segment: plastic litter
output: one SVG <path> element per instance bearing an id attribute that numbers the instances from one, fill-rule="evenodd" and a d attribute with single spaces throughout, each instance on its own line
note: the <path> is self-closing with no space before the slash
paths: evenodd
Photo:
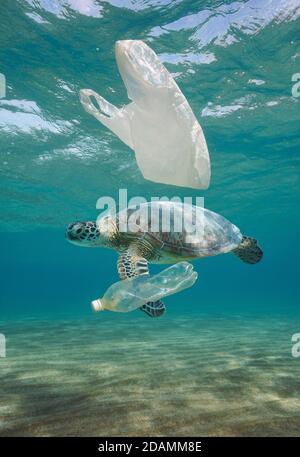
<path id="1" fill-rule="evenodd" d="M 80 94 L 80 100 L 86 111 L 91 114 L 120 138 L 127 145 L 134 150 L 138 166 L 146 179 L 156 182 L 180 186 L 202 189 L 208 188 L 210 181 L 210 159 L 203 131 L 186 99 L 173 78 L 150 47 L 140 40 L 122 40 L 116 42 L 115 50 L 117 63 L 131 103 L 119 109 L 91 89 L 81 89 Z M 94 96 L 96 105 L 92 100 Z"/>
<path id="2" fill-rule="evenodd" d="M 92 306 L 95 311 L 99 311 L 108 310 L 116 312 L 129 312 L 140 307 L 150 301 L 156 301 L 162 298 L 176 293 L 192 286 L 196 281 L 198 276 L 189 262 L 180 262 L 167 268 L 158 274 L 153 276 L 140 276 L 128 279 L 115 283 L 109 287 L 102 298 L 92 301 Z"/>

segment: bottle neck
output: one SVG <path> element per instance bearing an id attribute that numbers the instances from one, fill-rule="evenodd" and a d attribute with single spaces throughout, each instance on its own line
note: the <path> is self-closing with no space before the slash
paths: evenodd
<path id="1" fill-rule="evenodd" d="M 92 308 L 95 312 L 99 312 L 104 310 L 103 304 L 101 300 L 99 299 L 95 299 L 97 300 L 93 300 L 91 303 Z"/>

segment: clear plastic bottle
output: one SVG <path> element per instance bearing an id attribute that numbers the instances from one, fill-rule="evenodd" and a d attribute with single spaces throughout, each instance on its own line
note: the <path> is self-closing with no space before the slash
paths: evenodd
<path id="1" fill-rule="evenodd" d="M 197 273 L 193 270 L 193 266 L 187 262 L 180 262 L 164 270 L 158 274 L 153 276 L 141 276 L 128 279 L 115 283 L 109 287 L 102 298 L 92 301 L 92 307 L 96 312 L 106 310 L 117 312 L 129 312 L 140 307 L 150 301 L 156 301 L 166 296 L 173 294 L 190 287 L 194 284 L 198 277 Z"/>

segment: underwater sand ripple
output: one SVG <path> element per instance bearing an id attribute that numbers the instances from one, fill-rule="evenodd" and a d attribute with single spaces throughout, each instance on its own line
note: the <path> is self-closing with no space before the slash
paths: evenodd
<path id="1" fill-rule="evenodd" d="M 229 319 L 219 318 L 168 318 L 153 322 L 133 315 L 120 318 L 108 314 L 106 318 L 80 321 L 31 321 L 23 323 L 7 323 L 5 332 L 8 338 L 8 353 L 6 359 L 1 359 L 0 436 L 7 436 L 135 436 L 139 435 L 176 436 L 209 436 L 216 435 L 243 436 L 300 435 L 299 360 L 291 358 L 290 337 L 295 331 L 296 323 L 289 320 L 242 318 Z"/>

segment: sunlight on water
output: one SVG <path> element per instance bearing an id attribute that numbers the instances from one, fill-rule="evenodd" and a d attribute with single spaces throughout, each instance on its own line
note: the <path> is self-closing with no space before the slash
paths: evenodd
<path id="1" fill-rule="evenodd" d="M 1 32 L 3 46 L 0 55 L 1 69 L 7 80 L 7 97 L 0 100 L 1 156 L 1 174 L 4 188 L 1 194 L 2 230 L 21 230 L 34 227 L 60 227 L 68 222 L 74 213 L 86 217 L 93 211 L 97 197 L 106 194 L 114 196 L 118 187 L 127 187 L 135 195 L 183 194 L 187 191 L 154 184 L 142 178 L 130 149 L 83 111 L 78 98 L 79 88 L 92 87 L 111 102 L 119 106 L 128 101 L 117 70 L 114 55 L 114 42 L 119 39 L 137 38 L 145 40 L 159 55 L 187 97 L 206 134 L 212 162 L 212 181 L 210 189 L 204 193 L 210 208 L 225 212 L 232 218 L 242 201 L 247 213 L 255 211 L 258 217 L 277 217 L 284 207 L 286 217 L 293 216 L 294 205 L 298 204 L 298 146 L 299 100 L 291 95 L 293 74 L 299 71 L 300 56 L 297 29 L 300 7 L 296 0 L 229 2 L 215 2 L 207 9 L 204 2 L 136 1 L 37 1 L 27 0 L 1 6 L 3 16 Z M 221 204 L 225 193 L 227 205 Z"/>

